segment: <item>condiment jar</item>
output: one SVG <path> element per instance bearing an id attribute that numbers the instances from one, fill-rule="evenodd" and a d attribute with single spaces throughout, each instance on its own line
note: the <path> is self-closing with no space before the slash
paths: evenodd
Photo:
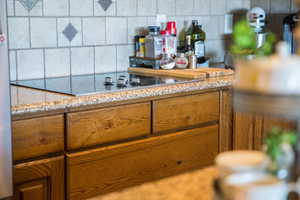
<path id="1" fill-rule="evenodd" d="M 176 68 L 181 69 L 185 69 L 187 68 L 189 63 L 187 58 L 186 58 L 184 53 L 179 53 L 175 60 L 176 64 Z"/>

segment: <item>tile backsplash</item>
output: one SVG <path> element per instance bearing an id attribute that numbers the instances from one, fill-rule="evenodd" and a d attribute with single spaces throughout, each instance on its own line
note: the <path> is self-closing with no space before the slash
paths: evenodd
<path id="1" fill-rule="evenodd" d="M 248 9 L 253 5 L 263 6 L 268 12 L 279 13 L 288 13 L 295 8 L 289 0 L 7 0 L 9 43 L 11 79 L 15 80 L 72 75 L 118 71 L 125 71 L 128 66 L 128 57 L 134 53 L 133 38 L 140 28 L 155 24 L 156 14 L 167 14 L 169 20 L 175 20 L 178 25 L 178 31 L 182 30 L 184 22 L 194 19 L 200 20 L 208 37 L 206 42 L 207 48 L 207 54 L 211 56 L 213 62 L 222 62 L 225 54 L 223 37 L 224 29 L 224 15 L 235 10 Z"/>

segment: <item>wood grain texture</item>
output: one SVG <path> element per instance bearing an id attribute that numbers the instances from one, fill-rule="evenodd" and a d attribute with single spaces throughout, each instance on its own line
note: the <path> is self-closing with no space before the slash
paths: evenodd
<path id="1" fill-rule="evenodd" d="M 48 185 L 46 177 L 45 179 L 38 180 L 36 181 L 32 181 L 28 183 L 20 184 L 22 185 L 15 186 L 14 191 L 14 200 L 50 200 L 50 188 L 48 188 Z"/>
<path id="2" fill-rule="evenodd" d="M 155 101 L 153 103 L 153 129 L 154 133 L 158 133 L 166 131 L 178 129 L 185 128 L 199 124 L 214 121 L 218 121 L 220 109 L 219 104 L 219 92 L 214 92 L 210 93 L 206 93 L 197 95 L 193 95 L 181 97 L 167 99 Z"/>
<path id="3" fill-rule="evenodd" d="M 233 94 L 231 90 L 225 90 L 220 92 L 220 101 L 221 99 L 220 106 L 220 120 L 219 138 L 220 152 L 223 152 L 228 151 L 233 149 L 233 141 L 232 143 L 233 137 L 233 107 L 232 96 Z"/>
<path id="4" fill-rule="evenodd" d="M 64 191 L 65 187 L 64 178 L 64 159 L 63 155 L 58 157 L 41 160 L 15 165 L 13 171 L 14 178 L 13 176 L 15 188 L 20 185 L 34 183 L 39 180 L 47 180 L 47 188 L 48 186 L 52 189 L 49 189 L 48 198 L 51 200 L 64 200 Z M 38 195 L 40 194 L 35 194 Z"/>
<path id="5" fill-rule="evenodd" d="M 247 114 L 238 112 L 234 112 L 234 124 L 233 143 L 233 149 L 238 150 L 249 150 L 253 149 L 253 142 L 255 126 L 255 120 L 254 116 Z"/>
<path id="6" fill-rule="evenodd" d="M 90 111 L 84 112 L 72 113 L 68 114 L 67 119 L 67 124 L 68 128 L 67 133 L 67 142 L 68 150 L 73 150 L 78 148 L 85 147 L 132 138 L 140 136 L 150 135 L 151 129 L 151 110 L 150 103 L 142 103 L 136 104 L 126 105 Z"/>
<path id="7" fill-rule="evenodd" d="M 68 199 L 82 199 L 117 190 L 144 182 L 158 179 L 167 176 L 176 174 L 193 169 L 196 169 L 213 164 L 215 156 L 218 154 L 218 124 L 204 128 L 199 128 L 155 137 L 123 144 L 77 153 L 67 155 L 67 185 Z"/>
<path id="8" fill-rule="evenodd" d="M 37 157 L 51 153 L 64 152 L 64 119 L 63 115 L 58 115 L 56 116 L 44 117 L 24 120 L 18 121 L 13 121 L 13 156 L 15 161 L 20 160 Z"/>

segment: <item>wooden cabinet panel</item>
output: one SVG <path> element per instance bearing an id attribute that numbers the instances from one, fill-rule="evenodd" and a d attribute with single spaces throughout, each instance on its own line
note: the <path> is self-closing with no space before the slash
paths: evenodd
<path id="1" fill-rule="evenodd" d="M 213 164 L 215 156 L 218 154 L 218 125 L 213 125 L 208 127 L 189 130 L 161 136 L 153 137 L 146 139 L 118 145 L 77 153 L 67 155 L 67 185 L 68 199 L 83 199 L 97 195 L 113 191 L 126 187 L 138 184 L 142 182 L 154 180 L 163 177 L 180 173 L 192 169 L 196 169 Z"/>
<path id="2" fill-rule="evenodd" d="M 213 92 L 211 93 L 207 93 L 196 95 L 166 99 L 162 100 L 154 101 L 153 114 L 153 131 L 156 133 L 190 127 L 196 125 L 207 122 L 215 121 L 219 120 L 219 111 L 220 113 L 219 100 L 220 102 L 219 92 Z"/>
<path id="3" fill-rule="evenodd" d="M 64 156 L 58 157 L 30 162 L 16 165 L 14 167 L 14 185 L 15 189 L 14 200 L 34 200 L 36 199 L 41 200 L 64 200 L 64 191 L 65 187 L 64 178 Z"/>
<path id="4" fill-rule="evenodd" d="M 219 138 L 220 152 L 223 152 L 228 151 L 233 149 L 233 109 L 232 104 L 233 106 L 232 97 L 232 91 L 230 90 L 225 90 L 220 92 L 221 99 L 220 106 L 220 121 Z"/>
<path id="5" fill-rule="evenodd" d="M 13 154 L 14 160 L 21 160 L 40 156 L 45 155 L 51 153 L 64 152 L 64 118 L 62 114 L 57 116 L 46 117 L 16 121 L 13 122 Z"/>
<path id="6" fill-rule="evenodd" d="M 136 104 L 120 106 L 84 112 L 74 113 L 68 114 L 67 121 L 68 130 L 67 133 L 67 145 L 69 150 L 71 150 L 82 147 L 86 147 L 105 143 L 123 140 L 140 136 L 150 135 L 151 129 L 150 125 L 151 121 L 151 108 L 150 103 L 139 103 L 141 104 Z"/>
<path id="7" fill-rule="evenodd" d="M 255 126 L 255 116 L 244 113 L 236 112 L 234 114 L 234 125 L 233 144 L 233 148 L 236 150 L 249 150 L 253 149 L 253 141 Z"/>
<path id="8" fill-rule="evenodd" d="M 47 186 L 47 179 L 41 179 L 43 180 L 34 181 L 16 186 L 15 187 L 15 192 L 14 199 L 17 200 L 48 200 L 49 194 L 49 192 Z"/>
<path id="9" fill-rule="evenodd" d="M 297 123 L 289 120 L 269 117 L 264 116 L 260 115 L 254 115 L 243 113 L 236 112 L 234 116 L 234 136 L 233 141 L 234 145 L 234 149 L 238 149 L 261 150 L 262 148 L 263 142 L 266 137 L 268 132 L 274 127 L 290 130 L 297 130 Z"/>

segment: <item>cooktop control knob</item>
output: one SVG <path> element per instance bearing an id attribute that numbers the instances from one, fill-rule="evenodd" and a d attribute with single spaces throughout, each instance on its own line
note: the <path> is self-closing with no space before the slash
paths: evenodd
<path id="1" fill-rule="evenodd" d="M 139 77 L 131 77 L 130 84 L 136 86 L 140 85 L 141 83 L 141 81 Z"/>
<path id="2" fill-rule="evenodd" d="M 127 79 L 123 78 L 119 78 L 117 81 L 117 87 L 127 87 L 128 81 Z"/>
<path id="3" fill-rule="evenodd" d="M 105 83 L 103 84 L 108 85 L 113 85 L 113 81 L 112 77 L 105 77 Z"/>

